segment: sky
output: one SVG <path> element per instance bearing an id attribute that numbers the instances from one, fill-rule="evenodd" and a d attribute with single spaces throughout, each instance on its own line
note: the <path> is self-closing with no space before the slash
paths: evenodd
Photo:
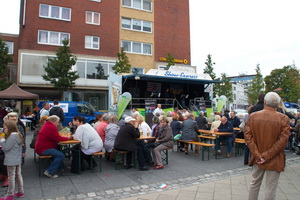
<path id="1" fill-rule="evenodd" d="M 240 74 L 255 74 L 255 68 L 259 63 L 261 71 L 264 76 L 269 75 L 272 70 L 278 68 L 294 64 L 298 67 L 298 63 L 300 63 L 300 35 L 299 16 L 300 0 L 245 0 L 189 0 L 190 4 L 191 59 L 191 65 L 197 66 L 198 73 L 202 73 L 205 66 L 205 62 L 208 54 L 212 54 L 212 61 L 216 63 L 213 68 L 218 77 L 221 73 L 225 73 L 230 76 L 236 76 Z M 20 0 L 0 0 L 0 33 L 7 33 L 18 34 L 19 29 L 18 25 L 19 21 L 19 4 Z"/>

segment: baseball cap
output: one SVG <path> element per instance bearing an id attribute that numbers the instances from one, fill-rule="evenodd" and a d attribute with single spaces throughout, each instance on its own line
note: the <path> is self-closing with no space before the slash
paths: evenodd
<path id="1" fill-rule="evenodd" d="M 124 121 L 126 122 L 124 123 L 129 123 L 131 121 L 135 121 L 135 119 L 129 116 L 127 116 Z"/>

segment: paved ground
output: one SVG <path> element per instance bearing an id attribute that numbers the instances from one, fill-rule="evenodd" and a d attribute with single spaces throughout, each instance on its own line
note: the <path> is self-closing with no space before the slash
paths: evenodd
<path id="1" fill-rule="evenodd" d="M 26 162 L 22 172 L 24 180 L 25 194 L 25 199 L 84 199 L 88 200 L 97 199 L 118 199 L 136 196 L 134 199 L 181 199 L 181 195 L 186 199 L 194 199 L 199 197 L 198 193 L 203 191 L 202 188 L 208 187 L 206 191 L 208 199 L 219 199 L 220 195 L 225 199 L 235 199 L 235 190 L 232 188 L 241 188 L 244 184 L 244 189 L 242 194 L 246 194 L 245 190 L 250 181 L 249 176 L 253 168 L 243 165 L 243 157 L 238 157 L 215 159 L 211 156 L 210 161 L 201 161 L 201 156 L 195 156 L 192 154 L 186 155 L 180 152 L 170 152 L 169 157 L 169 164 L 162 170 L 139 171 L 135 169 L 123 170 L 114 170 L 114 164 L 103 159 L 102 169 L 102 173 L 91 173 L 87 169 L 80 175 L 74 175 L 68 172 L 67 168 L 65 175 L 55 179 L 50 179 L 44 176 L 39 177 L 37 170 L 33 161 L 33 151 L 28 147 Z M 300 157 L 291 152 L 287 152 L 288 163 L 290 164 L 280 181 L 287 181 L 282 187 L 287 191 L 293 192 L 299 195 L 300 187 L 300 174 L 295 171 L 300 168 Z M 5 187 L 0 190 L 0 196 L 5 195 Z M 28 133 L 27 145 L 33 136 Z M 162 184 L 169 185 L 164 189 L 158 188 Z M 281 199 L 294 199 L 287 196 Z M 223 189 L 228 196 L 222 195 Z M 65 161 L 67 167 L 70 161 Z M 150 196 L 137 196 L 147 194 Z M 190 194 L 184 191 L 192 191 Z M 213 186 L 214 190 L 208 188 Z M 283 178 L 288 176 L 288 180 Z M 228 191 L 224 190 L 228 187 Z M 221 184 L 225 187 L 220 186 Z"/>

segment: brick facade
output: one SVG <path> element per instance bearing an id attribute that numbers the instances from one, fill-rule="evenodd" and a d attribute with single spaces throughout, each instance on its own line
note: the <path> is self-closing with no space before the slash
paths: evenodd
<path id="1" fill-rule="evenodd" d="M 189 65 L 191 60 L 190 55 L 190 33 L 189 10 L 189 0 L 155 0 L 154 7 L 155 13 L 154 18 L 155 24 L 154 28 L 155 32 L 155 61 L 158 62 L 160 57 L 167 57 L 167 53 L 171 53 L 175 59 L 187 59 Z"/>

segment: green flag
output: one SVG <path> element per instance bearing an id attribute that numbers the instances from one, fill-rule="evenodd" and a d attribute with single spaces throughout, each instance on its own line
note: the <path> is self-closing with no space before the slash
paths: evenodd
<path id="1" fill-rule="evenodd" d="M 223 108 L 226 103 L 227 99 L 226 96 L 222 95 L 218 98 L 217 107 L 217 112 L 219 113 Z"/>
<path id="2" fill-rule="evenodd" d="M 124 92 L 120 97 L 119 99 L 118 106 L 118 119 L 120 119 L 124 111 L 131 100 L 132 99 L 132 95 L 128 92 Z"/>

